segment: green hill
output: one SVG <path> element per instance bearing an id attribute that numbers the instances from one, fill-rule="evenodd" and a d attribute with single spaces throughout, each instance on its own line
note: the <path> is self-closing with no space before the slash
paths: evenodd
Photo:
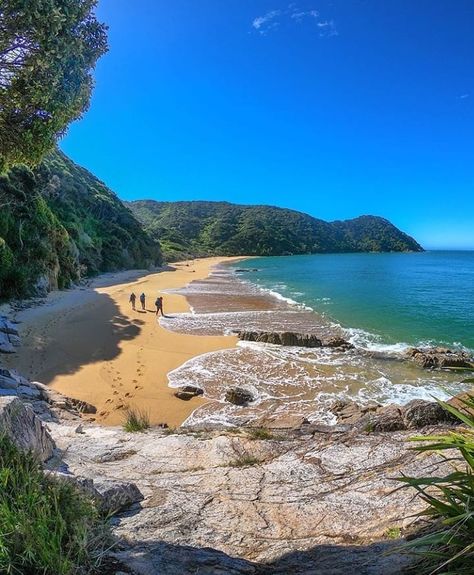
<path id="1" fill-rule="evenodd" d="M 422 247 L 412 238 L 399 230 L 385 219 L 373 216 L 364 216 L 351 220 L 330 223 L 296 211 L 268 206 L 245 206 L 222 202 L 158 202 L 149 200 L 126 203 L 150 235 L 160 241 L 165 258 L 170 261 L 192 256 L 221 255 L 260 255 L 265 256 L 299 254 L 374 251 L 423 251 Z"/>
<path id="2" fill-rule="evenodd" d="M 106 186 L 86 170 L 76 165 L 61 152 L 57 151 L 51 154 L 33 171 L 25 167 L 14 168 L 5 176 L 0 176 L 0 299 L 29 295 L 36 292 L 65 287 L 85 276 L 91 276 L 99 272 L 138 267 L 148 267 L 162 260 L 159 244 L 147 234 L 131 212 Z"/>

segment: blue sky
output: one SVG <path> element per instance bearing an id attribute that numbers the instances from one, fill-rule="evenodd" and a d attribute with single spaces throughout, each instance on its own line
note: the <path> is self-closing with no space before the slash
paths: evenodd
<path id="1" fill-rule="evenodd" d="M 96 87 L 88 113 L 72 126 L 60 145 L 64 151 L 107 183 L 123 199 L 191 200 L 198 199 L 271 204 L 304 211 L 327 220 L 344 219 L 367 213 L 384 216 L 415 237 L 427 248 L 474 248 L 474 0 L 325 0 L 286 2 L 262 0 L 99 0 L 98 16 L 109 25 L 110 50 L 96 69 Z"/>

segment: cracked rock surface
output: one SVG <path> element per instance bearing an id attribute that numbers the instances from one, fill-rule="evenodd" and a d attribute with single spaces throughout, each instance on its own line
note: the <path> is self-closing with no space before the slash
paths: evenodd
<path id="1" fill-rule="evenodd" d="M 142 502 L 116 519 L 114 529 L 121 542 L 116 554 L 134 573 L 167 575 L 208 574 L 340 574 L 350 571 L 366 575 L 399 573 L 410 559 L 398 553 L 386 555 L 388 549 L 399 543 L 386 540 L 387 529 L 408 527 L 414 520 L 412 516 L 425 505 L 406 489 L 394 491 L 399 485 L 394 479 L 402 473 L 409 475 L 435 474 L 445 464 L 435 455 L 415 456 L 405 443 L 411 433 L 357 433 L 345 431 L 287 431 L 270 439 L 256 440 L 243 430 L 167 434 L 160 430 L 131 434 L 115 428 L 84 426 L 79 435 L 69 423 L 49 423 L 50 428 L 68 472 L 96 480 L 133 481 L 145 498 Z"/>

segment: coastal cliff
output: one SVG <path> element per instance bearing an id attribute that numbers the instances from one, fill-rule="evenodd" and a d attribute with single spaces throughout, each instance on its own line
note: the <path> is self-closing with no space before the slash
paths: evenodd
<path id="1" fill-rule="evenodd" d="M 0 175 L 0 301 L 10 298 L 44 294 L 49 291 L 68 287 L 82 278 L 93 276 L 100 272 L 134 268 L 148 268 L 161 263 L 162 259 L 159 243 L 155 241 L 142 229 L 141 225 L 113 192 L 88 171 L 72 162 L 66 155 L 57 150 L 47 156 L 37 168 L 17 167 L 12 169 L 5 175 Z"/>

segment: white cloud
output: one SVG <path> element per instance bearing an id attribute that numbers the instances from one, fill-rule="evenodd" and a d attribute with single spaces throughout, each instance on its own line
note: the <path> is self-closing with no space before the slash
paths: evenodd
<path id="1" fill-rule="evenodd" d="M 338 33 L 333 20 L 326 20 L 320 19 L 320 15 L 319 11 L 314 9 L 308 10 L 303 10 L 299 9 L 296 3 L 290 3 L 286 9 L 282 10 L 278 9 L 272 10 L 261 16 L 255 18 L 252 22 L 252 26 L 260 35 L 266 35 L 269 31 L 274 30 L 279 27 L 280 23 L 285 20 L 299 24 L 308 19 L 312 19 L 315 23 L 321 37 L 337 36 Z"/>
<path id="2" fill-rule="evenodd" d="M 466 93 L 461 95 L 460 94 L 459 99 L 464 99 L 469 98 L 470 94 L 468 93 Z"/>
<path id="3" fill-rule="evenodd" d="M 262 32 L 265 27 L 274 19 L 281 14 L 281 10 L 273 10 L 266 13 L 265 15 L 255 18 L 252 23 L 253 28 L 261 32 Z"/>

